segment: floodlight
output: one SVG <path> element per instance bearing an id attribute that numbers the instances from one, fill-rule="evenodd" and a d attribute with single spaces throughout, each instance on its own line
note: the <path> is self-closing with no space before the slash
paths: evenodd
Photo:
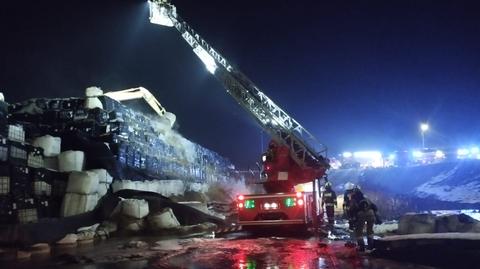
<path id="1" fill-rule="evenodd" d="M 151 23 L 165 26 L 172 27 L 174 24 L 172 20 L 168 14 L 168 10 L 164 7 L 159 6 L 159 4 L 155 2 L 149 1 L 150 18 L 149 18 Z"/>
<path id="2" fill-rule="evenodd" d="M 429 129 L 429 125 L 426 123 L 422 123 L 420 126 L 421 131 L 424 132 L 428 130 Z"/>

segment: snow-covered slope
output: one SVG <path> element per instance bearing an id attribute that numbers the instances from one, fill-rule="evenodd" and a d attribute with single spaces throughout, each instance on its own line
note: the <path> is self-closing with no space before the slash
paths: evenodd
<path id="1" fill-rule="evenodd" d="M 458 163 L 455 167 L 432 178 L 426 182 L 415 188 L 415 195 L 422 198 L 432 196 L 440 200 L 445 201 L 468 203 L 480 203 L 480 162 L 476 161 L 472 161 L 468 162 L 464 162 Z"/>
<path id="2" fill-rule="evenodd" d="M 422 166 L 385 168 L 360 170 L 356 169 L 340 170 L 330 170 L 329 179 L 333 183 L 338 194 L 343 194 L 343 184 L 349 181 L 360 185 L 364 192 L 381 207 L 386 211 L 395 212 L 393 216 L 402 212 L 441 209 L 451 209 L 480 208 L 480 160 L 460 160 L 456 162 L 448 162 Z"/>

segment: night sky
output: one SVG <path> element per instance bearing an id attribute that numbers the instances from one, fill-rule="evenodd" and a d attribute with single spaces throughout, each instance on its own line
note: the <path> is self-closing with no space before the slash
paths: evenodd
<path id="1" fill-rule="evenodd" d="M 268 95 L 328 147 L 331 154 L 349 150 L 377 149 L 382 150 L 407 149 L 420 146 L 419 122 L 428 121 L 432 129 L 426 136 L 427 147 L 467 146 L 480 141 L 480 3 L 476 1 L 318 1 L 244 0 L 240 1 L 178 0 L 174 2 L 180 15 L 215 48 L 238 67 Z M 107 91 L 143 86 L 151 90 L 166 108 L 177 115 L 180 133 L 192 140 L 218 152 L 242 168 L 253 167 L 268 138 L 205 68 L 176 30 L 149 24 L 147 2 L 139 1 L 11 1 L 0 8 L 0 88 L 9 103 L 33 97 L 58 97 L 83 96 L 85 87 L 96 85 Z"/>

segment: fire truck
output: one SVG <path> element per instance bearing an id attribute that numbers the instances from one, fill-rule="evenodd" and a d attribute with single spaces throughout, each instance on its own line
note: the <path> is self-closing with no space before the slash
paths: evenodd
<path id="1" fill-rule="evenodd" d="M 268 149 L 262 157 L 262 165 L 261 178 L 266 194 L 242 194 L 237 197 L 238 223 L 244 227 L 272 226 L 277 225 L 305 225 L 316 220 L 318 212 L 315 191 L 308 193 L 295 191 L 295 186 L 299 184 L 312 183 L 315 187 L 315 182 L 323 177 L 330 166 L 326 156 L 327 148 L 299 123 L 278 106 L 245 75 L 211 46 L 180 17 L 175 6 L 166 0 L 153 0 L 149 2 L 151 23 L 175 28 L 205 65 L 206 69 L 223 85 L 226 90 L 253 118 L 271 137 Z"/>

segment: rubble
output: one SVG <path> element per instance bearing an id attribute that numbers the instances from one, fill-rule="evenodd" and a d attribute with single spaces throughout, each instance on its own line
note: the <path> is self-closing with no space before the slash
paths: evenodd
<path id="1" fill-rule="evenodd" d="M 71 233 L 70 233 L 55 243 L 58 245 L 64 246 L 67 245 L 76 245 L 78 238 L 77 234 Z"/>
<path id="2" fill-rule="evenodd" d="M 126 216 L 122 215 L 120 218 L 119 222 L 119 226 L 122 231 L 127 234 L 137 234 L 141 232 L 146 228 L 146 224 L 144 219 L 139 219 Z"/>
<path id="3" fill-rule="evenodd" d="M 464 214 L 449 214 L 437 215 L 425 213 L 418 214 L 410 213 L 412 214 L 407 214 L 401 217 L 399 221 L 398 232 L 400 234 L 412 234 L 458 232 L 462 233 L 471 232 L 480 232 L 480 222 Z"/>
<path id="4" fill-rule="evenodd" d="M 156 213 L 151 214 L 148 218 L 148 222 L 149 226 L 152 231 L 158 231 L 164 229 L 168 229 L 175 228 L 180 226 L 180 224 L 170 208 L 165 208 L 161 211 Z"/>
<path id="5" fill-rule="evenodd" d="M 17 256 L 16 256 L 18 260 L 23 260 L 30 259 L 32 255 L 32 252 L 28 251 L 19 250 L 18 252 L 17 250 Z"/>
<path id="6" fill-rule="evenodd" d="M 38 243 L 29 247 L 29 250 L 32 255 L 41 255 L 50 254 L 51 250 L 49 244 L 45 243 Z"/>
<path id="7" fill-rule="evenodd" d="M 140 241 L 135 240 L 131 241 L 130 241 L 121 247 L 124 249 L 131 248 L 135 248 L 139 249 L 144 248 L 148 248 L 149 246 L 149 244 L 144 241 Z"/>
<path id="8" fill-rule="evenodd" d="M 121 214 L 124 216 L 137 219 L 141 219 L 145 217 L 149 214 L 149 207 L 147 201 L 143 200 L 135 199 L 125 199 L 121 201 Z"/>

